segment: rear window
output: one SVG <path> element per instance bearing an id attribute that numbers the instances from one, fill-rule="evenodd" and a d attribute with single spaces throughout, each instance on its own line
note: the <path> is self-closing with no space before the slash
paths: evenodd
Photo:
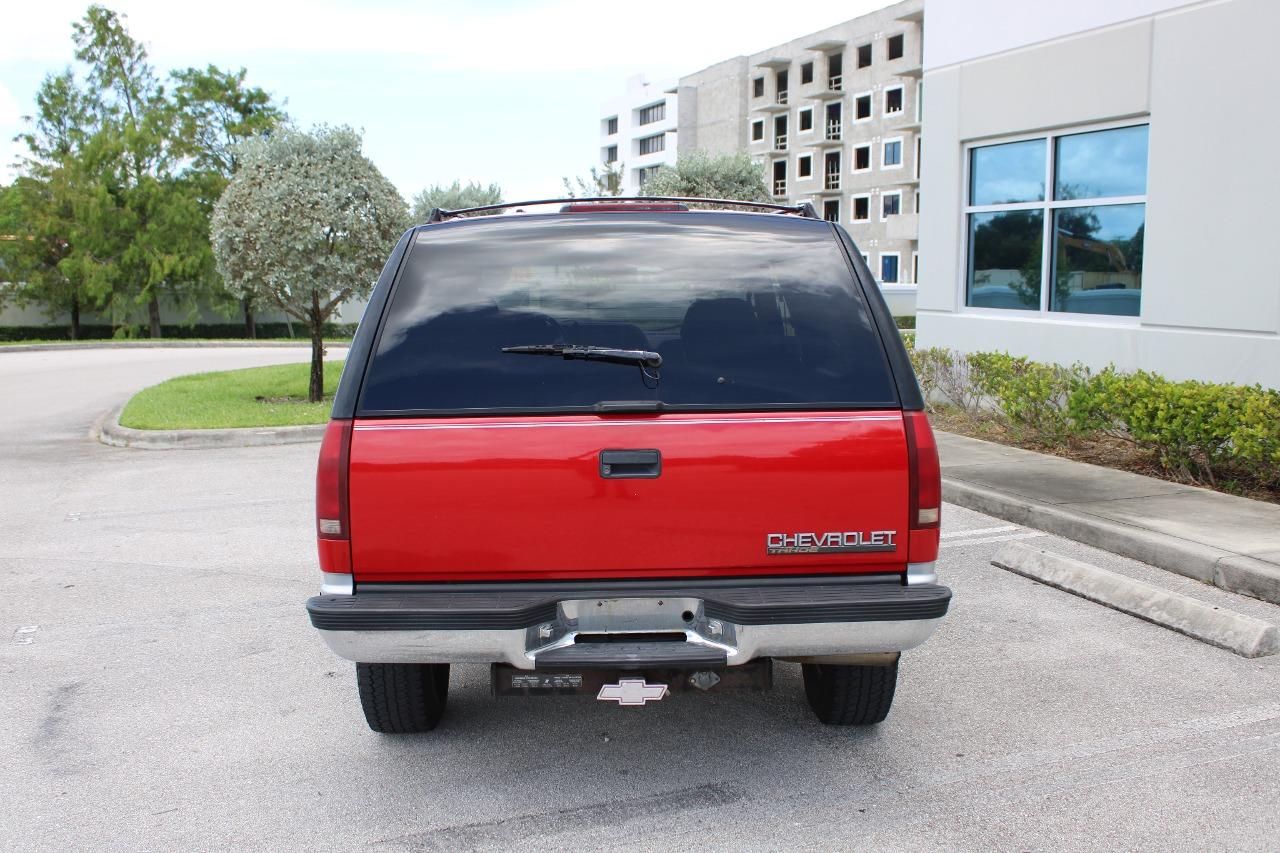
<path id="1" fill-rule="evenodd" d="M 478 411 L 590 411 L 603 404 L 659 402 L 674 409 L 870 407 L 898 405 L 882 344 L 831 229 L 788 217 L 679 213 L 666 215 L 578 214 L 433 227 L 419 232 L 394 290 L 362 391 L 361 414 Z M 504 347 L 546 344 L 583 345 L 655 352 L 663 358 L 660 369 L 503 352 Z"/>

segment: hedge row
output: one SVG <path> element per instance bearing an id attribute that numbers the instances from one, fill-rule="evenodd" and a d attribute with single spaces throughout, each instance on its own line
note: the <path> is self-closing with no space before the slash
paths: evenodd
<path id="1" fill-rule="evenodd" d="M 1280 486 L 1280 391 L 1261 387 L 1171 380 L 1146 371 L 1127 373 L 1108 368 L 1096 373 L 1079 364 L 1068 367 L 1041 363 L 1003 353 L 964 354 L 940 348 L 910 350 L 923 393 L 932 406 L 947 404 L 976 417 L 997 417 L 1020 439 L 1051 446 L 1108 434 L 1152 451 L 1165 470 L 1208 485 L 1242 476 L 1272 487 Z"/>
<path id="2" fill-rule="evenodd" d="M 161 331 L 163 338 L 189 339 L 193 338 L 216 339 L 234 339 L 245 338 L 244 323 L 211 324 L 163 325 Z M 70 339 L 69 327 L 29 326 L 0 326 L 0 341 Z M 102 340 L 146 338 L 146 327 L 113 327 L 109 325 L 85 324 L 80 327 L 80 340 Z M 303 324 L 293 323 L 293 336 L 284 322 L 258 322 L 256 326 L 256 339 L 306 339 L 310 333 Z M 356 324 L 326 323 L 325 338 L 350 338 L 354 333 Z"/>

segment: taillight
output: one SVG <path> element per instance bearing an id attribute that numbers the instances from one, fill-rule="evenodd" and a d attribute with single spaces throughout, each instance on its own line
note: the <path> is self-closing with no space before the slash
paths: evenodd
<path id="1" fill-rule="evenodd" d="M 903 415 L 908 454 L 909 480 L 909 532 L 908 563 L 933 562 L 937 557 L 939 538 L 941 495 L 940 466 L 936 443 L 926 415 L 923 411 L 905 411 Z"/>
<path id="2" fill-rule="evenodd" d="M 316 506 L 317 534 L 321 539 L 348 540 L 350 535 L 348 505 L 348 469 L 350 457 L 350 447 L 353 422 L 349 419 L 333 419 L 328 424 L 321 444 L 316 482 Z"/>

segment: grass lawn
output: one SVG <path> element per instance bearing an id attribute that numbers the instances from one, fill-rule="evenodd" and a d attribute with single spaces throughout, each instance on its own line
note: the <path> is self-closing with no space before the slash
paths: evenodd
<path id="1" fill-rule="evenodd" d="M 0 347 L 43 344 L 88 345 L 106 343 L 143 345 L 154 341 L 148 338 L 123 339 L 95 338 L 73 340 L 65 338 L 56 339 L 36 339 L 0 340 Z M 300 346 L 310 346 L 310 339 L 267 338 L 251 339 L 241 338 L 185 338 L 168 337 L 155 340 L 159 342 L 175 344 L 189 343 L 232 342 L 250 345 L 257 344 L 271 344 L 288 342 Z M 346 346 L 351 343 L 351 338 L 339 338 L 331 339 L 325 338 L 326 345 Z"/>
<path id="2" fill-rule="evenodd" d="M 121 416 L 122 426 L 139 429 L 190 429 L 281 426 L 325 423 L 328 419 L 331 402 L 343 365 L 343 361 L 327 361 L 325 365 L 325 403 L 306 403 L 310 363 L 278 365 L 180 376 L 143 390 L 130 399 Z"/>

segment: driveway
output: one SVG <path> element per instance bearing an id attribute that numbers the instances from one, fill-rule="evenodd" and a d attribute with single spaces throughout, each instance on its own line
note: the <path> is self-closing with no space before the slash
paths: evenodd
<path id="1" fill-rule="evenodd" d="M 94 420 L 138 388 L 181 373 L 306 359 L 307 350 L 202 350 L 0 352 L 0 576 L 0 848 L 8 850 L 127 849 L 417 850 L 593 848 L 694 849 L 860 848 L 1073 849 L 1264 849 L 1280 838 L 1280 656 L 1250 661 L 989 566 L 994 549 L 1014 538 L 1160 583 L 1159 571 L 957 507 L 945 507 L 942 579 L 956 591 L 951 614 L 929 644 L 904 656 L 897 700 L 887 723 L 870 730 L 829 729 L 815 722 L 802 698 L 798 666 L 779 664 L 771 695 L 679 695 L 643 709 L 613 707 L 587 699 L 493 700 L 484 666 L 455 667 L 446 720 L 432 735 L 396 738 L 368 732 L 358 709 L 352 666 L 331 656 L 308 625 L 301 603 L 318 587 L 312 531 L 314 445 L 163 452 L 108 448 L 87 438 Z M 1206 587 L 1196 596 L 1266 617 L 1277 609 Z"/>

